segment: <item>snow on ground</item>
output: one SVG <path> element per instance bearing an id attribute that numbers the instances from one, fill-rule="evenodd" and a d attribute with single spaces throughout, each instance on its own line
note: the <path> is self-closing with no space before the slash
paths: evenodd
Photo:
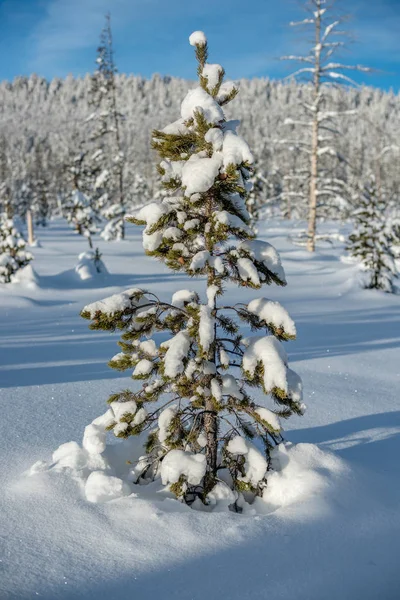
<path id="1" fill-rule="evenodd" d="M 287 240 L 293 226 L 274 221 L 260 236 L 275 245 L 281 253 L 288 281 L 287 288 L 264 288 L 265 296 L 281 303 L 295 320 L 299 339 L 285 344 L 291 365 L 303 378 L 308 412 L 285 423 L 287 439 L 297 445 L 288 449 L 292 459 L 284 469 L 271 477 L 265 514 L 199 513 L 144 487 L 142 494 L 94 504 L 85 499 L 80 481 L 54 469 L 28 477 L 22 474 L 37 460 L 48 460 L 59 445 L 73 440 L 80 444 L 85 426 L 105 411 L 108 394 L 127 386 L 128 379 L 107 368 L 106 361 L 116 353 L 117 335 L 90 331 L 78 312 L 84 305 L 130 287 L 143 287 L 167 298 L 182 287 L 202 292 L 202 283 L 169 271 L 153 259 L 143 256 L 139 228 L 131 228 L 126 242 L 98 243 L 108 272 L 93 280 L 80 281 L 74 270 L 78 255 L 85 250 L 86 242 L 57 220 L 38 233 L 42 246 L 34 249 L 36 281 L 29 277 L 14 285 L 0 287 L 0 429 L 0 599 L 137 600 L 263 599 L 300 600 L 396 600 L 400 593 L 399 553 L 400 547 L 400 430 L 399 387 L 400 297 L 359 289 L 354 282 L 356 267 L 340 262 L 341 242 L 321 244 L 315 258 Z M 235 300 L 248 302 L 257 295 L 249 290 L 227 289 Z M 100 484 L 97 476 L 91 483 L 95 497 Z"/>

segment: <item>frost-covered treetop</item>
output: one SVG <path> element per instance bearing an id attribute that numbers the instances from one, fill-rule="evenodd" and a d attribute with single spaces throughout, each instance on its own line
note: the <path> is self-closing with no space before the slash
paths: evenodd
<path id="1" fill-rule="evenodd" d="M 205 45 L 207 42 L 206 36 L 205 36 L 204 32 L 200 31 L 194 31 L 189 37 L 189 41 L 192 46 L 203 45 Z"/>
<path id="2" fill-rule="evenodd" d="M 151 203 L 127 220 L 146 226 L 143 235 L 143 243 L 146 253 L 163 259 L 170 268 L 186 271 L 190 274 L 206 274 L 212 267 L 217 275 L 215 283 L 227 277 L 241 285 L 257 288 L 272 281 L 280 285 L 286 284 L 284 274 L 277 252 L 266 242 L 252 242 L 254 235 L 248 224 L 250 218 L 244 202 L 252 186 L 250 180 L 254 158 L 248 145 L 238 132 L 239 120 L 226 120 L 223 107 L 237 96 L 238 88 L 235 83 L 224 81 L 225 70 L 219 65 L 207 63 L 208 47 L 205 35 L 201 32 L 195 32 L 188 38 L 195 49 L 198 66 L 199 84 L 187 93 L 181 104 L 180 118 L 163 129 L 153 131 L 153 146 L 159 153 L 162 159 L 158 167 L 163 186 L 170 194 L 161 202 Z M 226 242 L 234 237 L 240 242 L 233 247 Z"/>

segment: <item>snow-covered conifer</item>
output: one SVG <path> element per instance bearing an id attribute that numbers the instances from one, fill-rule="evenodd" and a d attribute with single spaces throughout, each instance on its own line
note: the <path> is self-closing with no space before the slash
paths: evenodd
<path id="1" fill-rule="evenodd" d="M 392 247 L 397 238 L 396 221 L 387 218 L 385 214 L 385 206 L 377 193 L 375 177 L 371 175 L 367 183 L 360 194 L 357 209 L 353 212 L 354 230 L 349 237 L 347 248 L 351 256 L 359 260 L 365 270 L 365 288 L 381 289 L 390 293 L 394 291 L 394 279 L 398 276 Z"/>
<path id="2" fill-rule="evenodd" d="M 80 146 L 80 151 L 69 157 L 68 173 L 70 178 L 68 198 L 64 204 L 63 211 L 66 219 L 74 228 L 77 233 L 84 236 L 88 239 L 89 247 L 93 248 L 92 235 L 97 232 L 97 228 L 101 220 L 99 214 L 98 208 L 92 198 L 93 188 L 92 190 L 91 171 L 87 164 L 87 152 Z"/>
<path id="3" fill-rule="evenodd" d="M 77 189 L 72 192 L 69 202 L 65 205 L 66 217 L 68 222 L 71 223 L 75 230 L 80 235 L 82 235 L 88 239 L 89 247 L 93 248 L 92 236 L 97 230 L 98 218 L 90 203 L 89 198 L 84 193 Z"/>
<path id="4" fill-rule="evenodd" d="M 4 136 L 0 136 L 0 212 L 10 215 L 13 213 L 12 200 L 11 177 L 11 172 L 9 156 L 9 147 L 6 139 Z"/>
<path id="5" fill-rule="evenodd" d="M 89 271 L 95 273 L 101 273 L 105 272 L 105 267 L 102 261 L 98 248 L 93 252 L 93 245 L 92 236 L 98 231 L 98 226 L 101 221 L 98 208 L 91 195 L 93 191 L 91 177 L 91 171 L 86 162 L 87 154 L 81 147 L 79 153 L 70 158 L 71 163 L 68 169 L 71 179 L 70 186 L 72 189 L 68 195 L 68 198 L 63 207 L 63 211 L 66 219 L 74 228 L 77 233 L 85 237 L 88 241 L 90 251 L 79 254 L 79 260 L 76 270 L 83 280 L 87 278 Z M 91 262 L 91 269 L 86 267 Z M 82 260 L 83 264 L 81 269 Z"/>
<path id="6" fill-rule="evenodd" d="M 49 170 L 46 166 L 46 149 L 43 141 L 39 139 L 36 143 L 31 153 L 30 162 L 30 181 L 29 190 L 31 194 L 31 202 L 29 207 L 33 214 L 36 226 L 46 226 L 51 212 L 50 203 L 49 185 L 46 179 L 49 174 Z"/>
<path id="7" fill-rule="evenodd" d="M 298 144 L 289 144 L 288 149 L 288 155 L 287 159 L 283 165 L 282 188 L 279 193 L 279 197 L 281 208 L 281 212 L 284 218 L 291 219 L 306 218 L 307 214 L 308 198 L 309 192 L 308 188 L 309 180 L 309 173 L 308 166 L 304 160 L 305 156 Z"/>
<path id="8" fill-rule="evenodd" d="M 111 16 L 106 14 L 106 23 L 101 33 L 96 62 L 97 68 L 91 79 L 90 98 L 90 104 L 95 110 L 87 120 L 92 126 L 91 139 L 97 147 L 95 152 L 92 156 L 92 164 L 94 176 L 94 188 L 102 197 L 107 199 L 107 205 L 102 213 L 109 222 L 106 227 L 103 237 L 107 240 L 123 239 L 125 232 L 124 216 L 126 212 L 125 201 L 124 169 L 125 159 L 122 151 L 121 136 L 121 126 L 122 116 L 118 110 L 117 101 L 117 89 L 116 76 L 117 70 L 114 59 L 113 45 L 111 25 Z"/>
<path id="9" fill-rule="evenodd" d="M 252 188 L 249 192 L 246 199 L 246 208 L 250 217 L 250 225 L 255 234 L 257 232 L 257 224 L 260 217 L 260 209 L 265 205 L 265 201 L 268 194 L 268 183 L 265 179 L 260 168 L 259 169 L 256 164 L 253 167 L 253 171 L 249 179 L 252 184 Z"/>
<path id="10" fill-rule="evenodd" d="M 147 205 L 127 220 L 144 226 L 143 245 L 147 254 L 163 261 L 171 269 L 207 279 L 202 297 L 188 289 L 178 290 L 169 302 L 141 289 L 132 289 L 86 306 L 81 315 L 90 320 L 92 329 L 122 330 L 121 351 L 109 363 L 111 368 L 132 371 L 132 378 L 142 382 L 142 387 L 113 394 L 109 399 L 109 410 L 85 430 L 84 447 L 104 451 L 104 429 L 112 430 L 118 438 L 147 434 L 145 453 L 132 472 L 134 481 L 143 483 L 158 476 L 180 498 L 189 503 L 198 498 L 205 503 L 222 494 L 238 511 L 243 501 L 242 491 L 248 492 L 247 499 L 262 494 L 267 482 L 271 449 L 281 441 L 282 419 L 303 412 L 301 379 L 290 367 L 282 342 L 296 338 L 295 325 L 287 312 L 278 302 L 262 297 L 227 306 L 221 299 L 227 282 L 255 291 L 268 284 L 287 285 L 278 252 L 269 243 L 254 239 L 245 205 L 254 159 L 248 145 L 237 131 L 238 121 L 226 120 L 223 107 L 236 97 L 239 88 L 232 82 L 224 81 L 224 70 L 220 65 L 208 63 L 207 41 L 202 31 L 190 35 L 198 63 L 199 85 L 187 93 L 181 105 L 180 118 L 162 130 L 153 131 L 153 146 L 161 158 L 159 172 L 168 195 L 160 202 Z M 167 339 L 157 344 L 157 332 L 167 332 Z M 256 334 L 243 336 L 241 323 Z"/>
<path id="11" fill-rule="evenodd" d="M 10 283 L 15 273 L 20 269 L 24 267 L 31 261 L 33 257 L 31 253 L 25 249 L 26 245 L 24 238 L 15 226 L 13 218 L 5 213 L 0 215 L 0 283 Z"/>

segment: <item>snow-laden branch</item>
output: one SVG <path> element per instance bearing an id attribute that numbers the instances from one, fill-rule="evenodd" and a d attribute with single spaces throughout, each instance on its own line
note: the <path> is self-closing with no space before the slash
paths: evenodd
<path id="1" fill-rule="evenodd" d="M 329 37 L 334 29 L 340 22 L 341 21 L 337 20 L 326 26 L 326 27 L 323 34 L 321 39 L 322 43 Z"/>
<path id="2" fill-rule="evenodd" d="M 291 26 L 299 26 L 316 23 L 314 19 L 307 18 L 301 21 L 292 21 L 288 24 Z"/>
<path id="3" fill-rule="evenodd" d="M 283 124 L 286 125 L 298 125 L 310 127 L 312 125 L 312 121 L 302 121 L 293 119 L 289 117 L 285 119 Z"/>
<path id="4" fill-rule="evenodd" d="M 331 62 L 321 67 L 321 71 L 323 71 L 335 69 L 345 69 L 358 71 L 363 72 L 372 72 L 373 69 L 370 68 L 362 65 L 356 64 L 358 65 L 348 65 L 341 63 Z"/>
<path id="5" fill-rule="evenodd" d="M 383 156 L 389 152 L 393 151 L 395 152 L 399 152 L 400 150 L 400 146 L 399 146 L 392 144 L 391 145 L 385 146 L 380 152 L 378 156 L 378 158 L 382 157 Z"/>
<path id="6" fill-rule="evenodd" d="M 285 80 L 289 79 L 303 73 L 314 73 L 316 72 L 316 68 L 314 67 L 304 67 L 306 68 L 302 68 L 292 73 L 283 79 Z"/>
<path id="7" fill-rule="evenodd" d="M 281 56 L 280 60 L 292 60 L 302 62 L 313 63 L 313 58 L 311 57 L 303 56 L 291 55 Z"/>
<path id="8" fill-rule="evenodd" d="M 317 151 L 317 155 L 320 156 L 324 156 L 322 155 L 328 154 L 332 156 L 337 156 L 337 152 L 334 148 L 329 146 L 324 146 L 326 147 L 318 148 Z"/>
<path id="9" fill-rule="evenodd" d="M 340 80 L 345 81 L 357 87 L 361 86 L 354 80 L 340 73 L 333 71 L 328 71 L 330 72 L 325 72 L 323 73 L 324 77 L 327 77 L 333 80 L 339 79 Z"/>
<path id="10" fill-rule="evenodd" d="M 327 42 L 323 44 L 323 47 L 324 49 L 328 48 L 335 49 L 338 47 L 343 47 L 345 44 L 345 42 L 340 40 L 339 41 L 331 42 Z"/>

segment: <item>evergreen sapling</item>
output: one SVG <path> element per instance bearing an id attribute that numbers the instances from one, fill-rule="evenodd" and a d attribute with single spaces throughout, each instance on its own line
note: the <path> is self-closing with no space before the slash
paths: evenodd
<path id="1" fill-rule="evenodd" d="M 24 238 L 15 226 L 13 218 L 4 213 L 0 217 L 0 283 L 10 283 L 18 270 L 26 266 L 33 258 L 32 254 L 25 249 L 26 245 Z"/>
<path id="2" fill-rule="evenodd" d="M 359 197 L 359 206 L 353 213 L 355 227 L 353 232 L 349 237 L 347 248 L 351 256 L 359 260 L 366 273 L 365 287 L 371 289 L 380 289 L 391 294 L 394 290 L 394 280 L 398 276 L 392 247 L 395 243 L 397 238 L 395 220 L 387 219 L 385 212 L 385 206 L 383 201 L 379 199 L 374 175 L 370 177 Z"/>
<path id="3" fill-rule="evenodd" d="M 221 500 L 239 512 L 244 502 L 263 494 L 271 464 L 271 451 L 282 440 L 280 420 L 303 412 L 301 379 L 290 369 L 282 342 L 296 338 L 295 324 L 280 303 L 259 296 L 245 304 L 224 305 L 222 299 L 226 283 L 256 290 L 266 284 L 287 285 L 278 252 L 268 243 L 254 239 L 245 205 L 251 186 L 253 156 L 246 142 L 237 132 L 238 122 L 226 120 L 223 109 L 239 93 L 236 84 L 224 81 L 224 68 L 207 62 L 208 50 L 204 32 L 195 32 L 188 38 L 195 49 L 198 66 L 199 85 L 188 92 L 181 105 L 181 118 L 162 130 L 153 132 L 153 146 L 160 156 L 159 171 L 166 194 L 161 201 L 146 206 L 128 220 L 144 227 L 143 244 L 146 253 L 164 262 L 170 269 L 207 279 L 203 301 L 195 291 L 178 290 L 168 302 L 143 289 L 131 289 L 84 307 L 81 316 L 91 320 L 90 328 L 97 330 L 121 331 L 120 352 L 109 363 L 109 367 L 123 371 L 133 369 L 132 379 L 142 382 L 142 387 L 113 394 L 109 399 L 109 410 L 85 429 L 84 448 L 102 453 L 105 449 L 104 430 L 112 430 L 119 439 L 139 434 L 146 437 L 144 454 L 132 469 L 131 478 L 136 483 L 145 483 L 158 478 L 183 502 L 212 504 Z M 239 322 L 259 335 L 242 336 Z M 158 344 L 157 333 L 168 333 L 168 339 Z"/>
<path id="4" fill-rule="evenodd" d="M 69 202 L 64 206 L 64 211 L 67 220 L 74 228 L 77 233 L 85 237 L 88 241 L 90 250 L 79 254 L 79 261 L 75 269 L 81 279 L 86 279 L 90 278 L 97 273 L 105 273 L 106 269 L 104 264 L 101 259 L 101 255 L 97 247 L 93 253 L 93 246 L 92 235 L 97 232 L 97 226 L 100 222 L 100 218 L 94 202 L 82 189 L 87 189 L 91 194 L 92 190 L 90 183 L 90 173 L 85 162 L 86 152 L 81 152 L 74 157 L 72 166 L 70 168 L 73 180 L 73 190 L 71 194 Z"/>
<path id="5" fill-rule="evenodd" d="M 125 158 L 122 151 L 121 134 L 121 124 L 123 117 L 118 111 L 117 102 L 117 86 L 116 77 L 117 69 L 115 65 L 111 25 L 111 17 L 107 13 L 105 26 L 102 30 L 96 60 L 97 68 L 91 79 L 90 104 L 96 109 L 86 121 L 94 124 L 90 139 L 97 145 L 97 150 L 94 154 L 93 167 L 96 174 L 95 189 L 100 191 L 101 195 L 107 198 L 108 203 L 103 212 L 103 216 L 109 221 L 102 235 L 106 241 L 124 239 L 125 231 L 124 217 L 126 213 L 124 182 L 124 170 Z"/>

